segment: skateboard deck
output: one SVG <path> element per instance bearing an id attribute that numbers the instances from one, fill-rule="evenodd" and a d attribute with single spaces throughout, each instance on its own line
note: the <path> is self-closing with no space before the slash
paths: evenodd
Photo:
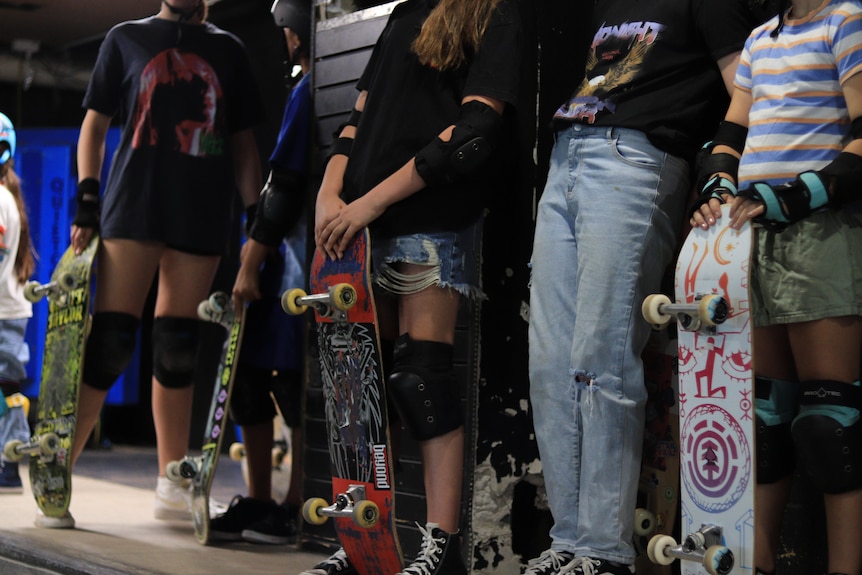
<path id="1" fill-rule="evenodd" d="M 210 297 L 199 304 L 198 314 L 201 319 L 222 325 L 227 331 L 220 358 L 209 413 L 199 456 L 186 456 L 183 460 L 170 462 L 166 467 L 166 476 L 173 481 L 191 480 L 192 489 L 191 510 L 196 539 L 202 544 L 207 545 L 210 540 L 210 493 L 221 450 L 224 430 L 227 423 L 228 409 L 236 372 L 235 361 L 239 356 L 245 317 L 245 306 L 237 313 L 230 295 L 223 292 L 214 292 Z"/>
<path id="2" fill-rule="evenodd" d="M 650 538 L 656 534 L 673 535 L 679 503 L 679 392 L 677 350 L 677 340 L 668 335 L 669 330 L 653 331 L 643 355 L 645 382 L 648 392 L 643 452 L 635 527 L 635 543 L 638 553 L 636 564 L 638 574 L 670 575 L 672 567 L 653 564 L 647 557 L 646 552 Z"/>
<path id="3" fill-rule="evenodd" d="M 83 358 L 89 322 L 91 289 L 91 272 L 100 241 L 95 235 L 83 252 L 77 256 L 70 245 L 57 264 L 48 283 L 29 282 L 25 287 L 25 297 L 34 303 L 47 295 L 49 308 L 45 338 L 39 397 L 31 440 L 25 443 L 13 441 L 4 446 L 4 453 L 9 460 L 20 460 L 26 453 L 31 455 L 29 470 L 32 492 L 40 509 L 47 517 L 62 517 L 68 510 L 72 492 L 71 458 L 75 435 L 79 393 L 83 370 Z"/>
<path id="4" fill-rule="evenodd" d="M 675 278 L 675 305 L 660 295 L 648 297 L 644 304 L 644 314 L 648 321 L 659 325 L 676 317 L 678 324 L 680 407 L 681 531 L 684 541 L 679 546 L 670 536 L 658 535 L 649 542 L 649 558 L 663 565 L 680 558 L 682 575 L 704 573 L 752 573 L 754 550 L 754 421 L 753 366 L 750 328 L 749 267 L 753 234 L 748 223 L 739 231 L 728 228 L 730 206 L 722 206 L 723 215 L 718 224 L 708 230 L 694 229 L 687 236 L 677 262 Z"/>
<path id="5" fill-rule="evenodd" d="M 288 290 L 282 298 L 283 307 L 290 313 L 302 313 L 308 305 L 315 310 L 331 469 L 333 505 L 319 498 L 306 500 L 302 516 L 311 523 L 318 524 L 333 516 L 338 537 L 348 556 L 360 575 L 373 575 L 399 572 L 402 567 L 402 555 L 394 523 L 394 489 L 385 386 L 376 321 L 376 311 L 369 274 L 370 262 L 370 245 L 367 229 L 353 237 L 342 259 L 330 260 L 321 249 L 316 249 L 311 265 L 311 295 L 306 296 L 302 290 Z"/>

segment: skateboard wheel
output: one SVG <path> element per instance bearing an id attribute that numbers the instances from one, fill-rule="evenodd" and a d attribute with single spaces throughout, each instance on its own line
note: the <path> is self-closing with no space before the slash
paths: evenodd
<path id="1" fill-rule="evenodd" d="M 180 461 L 171 461 L 166 465 L 165 472 L 166 478 L 174 482 L 180 482 L 183 478 L 180 473 L 179 469 Z"/>
<path id="2" fill-rule="evenodd" d="M 212 321 L 212 313 L 208 299 L 199 303 L 197 307 L 197 314 L 199 319 L 206 321 Z"/>
<path id="3" fill-rule="evenodd" d="M 302 515 L 305 521 L 313 525 L 321 525 L 326 522 L 327 518 L 326 516 L 319 514 L 321 509 L 327 506 L 326 500 L 319 498 L 312 498 L 307 500 L 303 506 Z"/>
<path id="4" fill-rule="evenodd" d="M 734 557 L 732 551 L 724 545 L 713 545 L 708 548 L 704 554 L 702 563 L 705 570 L 711 575 L 726 575 L 730 573 L 734 565 Z"/>
<path id="5" fill-rule="evenodd" d="M 241 461 L 243 456 L 245 455 L 245 452 L 243 443 L 235 442 L 230 446 L 229 451 L 229 456 L 231 460 L 236 461 Z"/>
<path id="6" fill-rule="evenodd" d="M 24 287 L 24 296 L 26 300 L 32 303 L 35 303 L 41 300 L 44 296 L 44 291 L 39 291 L 39 288 L 41 288 L 41 284 L 36 281 L 28 281 Z"/>
<path id="7" fill-rule="evenodd" d="M 294 288 L 284 292 L 282 295 L 281 300 L 282 309 L 288 314 L 293 315 L 303 315 L 309 306 L 297 303 L 298 299 L 307 297 L 306 292 L 300 288 Z"/>
<path id="8" fill-rule="evenodd" d="M 59 288 L 63 291 L 68 292 L 72 291 L 77 285 L 77 281 L 74 275 L 68 272 L 62 274 L 58 277 L 57 284 Z"/>
<path id="9" fill-rule="evenodd" d="M 642 315 L 647 322 L 660 329 L 666 327 L 673 316 L 662 313 L 661 308 L 671 303 L 670 298 L 665 294 L 650 294 L 644 300 L 642 306 Z"/>
<path id="10" fill-rule="evenodd" d="M 58 452 L 60 447 L 60 442 L 58 436 L 53 433 L 48 433 L 40 438 L 38 443 L 41 455 L 52 455 Z"/>
<path id="11" fill-rule="evenodd" d="M 640 536 L 644 536 L 651 535 L 655 529 L 656 521 L 655 515 L 647 509 L 641 508 L 637 508 L 635 512 L 634 534 Z"/>
<path id="12" fill-rule="evenodd" d="M 23 453 L 18 452 L 18 448 L 23 445 L 23 442 L 19 440 L 9 440 L 5 445 L 3 450 L 3 454 L 5 459 L 11 462 L 17 462 L 23 459 Z"/>
<path id="13" fill-rule="evenodd" d="M 362 500 L 355 504 L 352 514 L 352 519 L 357 526 L 364 528 L 368 528 L 372 526 L 378 521 L 380 513 L 377 504 L 369 500 Z"/>
<path id="14" fill-rule="evenodd" d="M 723 297 L 715 294 L 708 294 L 701 298 L 698 304 L 698 318 L 705 326 L 714 326 L 722 323 L 726 320 L 728 313 L 728 306 Z"/>
<path id="15" fill-rule="evenodd" d="M 356 303 L 358 298 L 355 288 L 351 284 L 343 283 L 339 283 L 332 287 L 331 294 L 332 304 L 337 310 L 346 311 L 353 307 Z"/>
<path id="16" fill-rule="evenodd" d="M 671 565 L 675 558 L 666 551 L 675 546 L 676 542 L 673 537 L 666 535 L 657 535 L 650 539 L 647 549 L 647 555 L 650 561 L 659 565 Z"/>
<path id="17" fill-rule="evenodd" d="M 231 304 L 231 297 L 226 293 L 218 290 L 210 295 L 207 301 L 209 302 L 211 310 L 217 313 L 224 313 L 230 310 Z"/>

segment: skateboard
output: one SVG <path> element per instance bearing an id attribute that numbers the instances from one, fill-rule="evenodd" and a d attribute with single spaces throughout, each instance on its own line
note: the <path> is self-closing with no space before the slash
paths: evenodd
<path id="1" fill-rule="evenodd" d="M 652 325 L 665 326 L 674 318 L 678 323 L 680 406 L 681 532 L 685 537 L 679 545 L 670 535 L 656 535 L 650 541 L 647 549 L 650 560 L 667 566 L 679 558 L 683 575 L 707 572 L 711 574 L 752 573 L 754 550 L 754 425 L 753 366 L 750 328 L 749 269 L 752 241 L 750 223 L 737 230 L 729 229 L 729 206 L 723 206 L 722 219 L 708 230 L 693 229 L 686 238 L 678 258 L 675 275 L 675 304 L 663 294 L 648 295 L 643 304 L 643 315 Z"/>
<path id="2" fill-rule="evenodd" d="M 310 273 L 312 294 L 308 295 L 301 289 L 287 290 L 282 297 L 282 307 L 290 314 L 300 314 L 310 307 L 314 309 L 317 328 L 331 470 L 333 503 L 317 498 L 308 499 L 303 506 L 303 518 L 311 524 L 321 524 L 331 517 L 340 541 L 351 561 L 361 575 L 401 572 L 402 555 L 394 524 L 394 489 L 385 386 L 376 321 L 376 311 L 369 274 L 370 262 L 370 242 L 367 229 L 355 235 L 341 259 L 331 261 L 319 247 L 313 256 Z"/>
<path id="3" fill-rule="evenodd" d="M 242 339 L 245 315 L 245 306 L 240 310 L 235 309 L 231 296 L 224 292 L 215 292 L 198 305 L 198 315 L 201 319 L 222 325 L 227 331 L 221 354 L 200 455 L 196 456 L 188 455 L 181 460 L 169 462 L 166 467 L 166 477 L 173 481 L 180 482 L 190 480 L 192 488 L 192 517 L 196 539 L 205 546 L 210 540 L 210 493 L 221 449 L 224 429 L 227 424 L 228 407 L 235 377 L 235 361 L 239 354 Z"/>
<path id="4" fill-rule="evenodd" d="M 99 243 L 99 237 L 95 235 L 81 254 L 76 255 L 70 245 L 57 264 L 48 283 L 28 282 L 25 286 L 25 298 L 34 303 L 47 296 L 49 308 L 45 337 L 40 389 L 36 412 L 36 422 L 29 442 L 11 441 L 4 446 L 4 456 L 11 461 L 19 461 L 26 455 L 31 455 L 29 470 L 32 491 L 38 506 L 47 517 L 62 517 L 68 510 L 72 491 L 71 458 L 75 435 L 79 393 L 83 370 L 84 349 L 89 326 L 91 289 L 91 274 Z"/>
<path id="5" fill-rule="evenodd" d="M 673 535 L 679 502 L 679 386 L 676 336 L 667 334 L 670 330 L 653 331 L 643 355 L 645 383 L 648 391 L 642 462 L 638 493 L 638 507 L 635 518 L 635 544 L 638 554 L 636 565 L 638 573 L 658 575 L 670 575 L 671 567 L 658 565 L 649 561 L 646 551 L 651 537 L 657 534 Z"/>

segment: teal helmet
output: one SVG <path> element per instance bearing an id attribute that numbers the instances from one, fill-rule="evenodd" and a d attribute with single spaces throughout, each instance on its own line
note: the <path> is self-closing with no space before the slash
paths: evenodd
<path id="1" fill-rule="evenodd" d="M 3 149 L 0 153 L 0 166 L 4 165 L 9 160 L 14 156 L 16 145 L 16 133 L 13 125 L 10 119 L 4 114 L 0 112 L 0 144 L 5 143 L 8 145 L 8 149 Z"/>

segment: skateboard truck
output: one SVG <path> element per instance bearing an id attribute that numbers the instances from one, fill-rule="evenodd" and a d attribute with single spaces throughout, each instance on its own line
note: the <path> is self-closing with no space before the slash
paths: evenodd
<path id="1" fill-rule="evenodd" d="M 62 273 L 56 281 L 51 281 L 43 285 L 37 281 L 29 281 L 25 284 L 24 291 L 24 296 L 26 300 L 32 303 L 39 302 L 45 295 L 56 296 L 71 292 L 76 287 L 76 281 L 75 276 L 71 273 Z"/>
<path id="2" fill-rule="evenodd" d="M 714 525 L 703 525 L 700 530 L 688 535 L 681 544 L 677 544 L 673 537 L 666 535 L 656 535 L 649 542 L 647 552 L 649 559 L 653 562 L 660 565 L 670 565 L 676 559 L 700 562 L 710 575 L 726 575 L 730 573 L 734 566 L 735 561 L 733 553 L 729 548 L 722 544 L 722 528 Z"/>
<path id="3" fill-rule="evenodd" d="M 303 507 L 302 514 L 307 522 L 316 525 L 322 524 L 330 517 L 340 517 L 351 518 L 356 525 L 365 528 L 371 527 L 378 521 L 380 513 L 377 504 L 366 498 L 365 485 L 351 485 L 346 492 L 337 495 L 334 503 L 330 506 L 323 498 L 312 498 L 306 501 Z"/>
<path id="4" fill-rule="evenodd" d="M 332 317 L 337 320 L 346 320 L 346 312 L 356 304 L 358 297 L 355 288 L 347 283 L 340 283 L 332 286 L 327 292 L 309 295 L 301 288 L 290 289 L 282 294 L 281 304 L 284 311 L 291 315 L 302 315 L 310 305 L 323 317 Z"/>
<path id="5" fill-rule="evenodd" d="M 672 303 L 669 297 L 665 294 L 651 294 L 646 297 L 642 305 L 642 316 L 657 329 L 663 329 L 674 317 L 678 320 L 682 329 L 688 331 L 713 332 L 716 326 L 721 324 L 729 317 L 730 307 L 726 299 L 716 294 L 704 294 L 696 296 L 693 303 Z"/>
<path id="6" fill-rule="evenodd" d="M 60 441 L 58 436 L 54 433 L 48 433 L 41 436 L 31 438 L 29 442 L 23 442 L 19 440 L 12 440 L 6 443 L 3 450 L 3 454 L 6 459 L 11 462 L 16 462 L 21 460 L 26 455 L 39 455 L 42 461 L 47 463 L 53 460 L 56 454 L 60 449 Z"/>

